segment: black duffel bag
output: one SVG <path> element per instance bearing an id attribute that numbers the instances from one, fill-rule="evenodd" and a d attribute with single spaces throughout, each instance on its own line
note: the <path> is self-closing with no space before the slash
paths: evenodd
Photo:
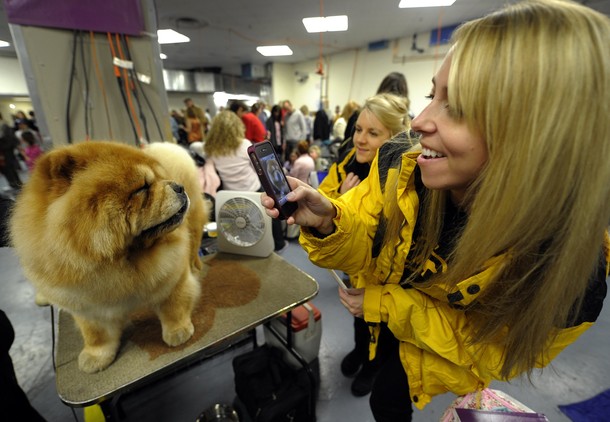
<path id="1" fill-rule="evenodd" d="M 309 380 L 305 369 L 294 369 L 283 358 L 281 349 L 264 345 L 233 359 L 233 366 L 235 381 L 235 388 L 238 400 L 242 403 L 250 419 L 255 422 L 298 422 L 315 421 L 315 415 L 310 415 L 309 402 Z"/>

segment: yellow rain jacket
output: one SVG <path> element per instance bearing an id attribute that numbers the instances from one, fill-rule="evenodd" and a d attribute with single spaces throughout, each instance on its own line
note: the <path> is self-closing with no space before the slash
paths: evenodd
<path id="1" fill-rule="evenodd" d="M 321 239 L 306 228 L 302 228 L 300 241 L 314 263 L 322 267 L 339 269 L 349 274 L 358 274 L 359 287 L 366 287 L 364 298 L 364 319 L 370 323 L 386 322 L 399 343 L 399 354 L 408 378 L 411 399 L 417 408 L 421 409 L 436 395 L 451 392 L 461 395 L 487 387 L 493 379 L 501 379 L 500 372 L 503 361 L 503 349 L 496 345 L 474 345 L 467 342 L 474 329 L 461 308 L 471 303 L 486 289 L 490 278 L 503 258 L 499 256 L 489 261 L 481 272 L 459 283 L 457 289 L 449 290 L 447 286 L 435 285 L 428 288 L 404 288 L 399 284 L 411 244 L 417 216 L 419 201 L 415 186 L 416 153 L 395 153 L 393 158 L 384 156 L 385 145 L 379 152 L 373 163 L 368 177 L 358 186 L 336 199 L 331 199 L 337 210 L 334 233 Z M 383 189 L 388 173 L 378 170 L 389 166 L 388 172 L 397 172 L 401 166 L 397 189 L 397 201 L 406 221 L 400 230 L 399 243 L 393 247 L 381 246 L 376 234 L 383 205 Z M 562 329 L 536 366 L 543 367 L 592 325 L 593 321 L 585 321 L 576 326 Z M 606 293 L 605 276 L 594 290 L 594 298 L 585 297 L 585 307 L 592 299 L 596 318 Z M 609 249 L 607 240 L 605 249 L 606 263 L 602 271 L 608 273 Z"/>
<path id="2" fill-rule="evenodd" d="M 319 191 L 329 198 L 335 199 L 341 196 L 340 189 L 342 183 L 345 179 L 348 172 L 345 167 L 351 161 L 353 156 L 354 156 L 357 149 L 353 148 L 340 163 L 335 163 L 330 167 L 327 175 L 318 187 Z"/>

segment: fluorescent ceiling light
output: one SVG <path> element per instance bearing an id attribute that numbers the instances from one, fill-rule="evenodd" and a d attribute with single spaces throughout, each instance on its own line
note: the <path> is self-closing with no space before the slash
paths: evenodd
<path id="1" fill-rule="evenodd" d="M 401 0 L 398 8 L 410 8 L 431 7 L 437 7 L 450 6 L 455 3 L 456 0 Z"/>
<path id="2" fill-rule="evenodd" d="M 157 31 L 158 39 L 159 44 L 166 44 L 181 43 L 190 42 L 190 38 L 186 36 L 171 29 L 161 29 Z"/>
<path id="3" fill-rule="evenodd" d="M 288 56 L 293 54 L 293 51 L 286 45 L 277 45 L 275 46 L 259 46 L 256 48 L 258 52 L 264 56 Z"/>
<path id="4" fill-rule="evenodd" d="M 167 55 L 163 53 L 160 53 L 160 58 L 163 60 L 167 59 Z"/>
<path id="5" fill-rule="evenodd" d="M 9 45 L 11 44 L 5 41 L 0 40 L 0 48 L 5 47 L 11 46 Z"/>
<path id="6" fill-rule="evenodd" d="M 348 28 L 348 19 L 347 15 L 337 15 L 339 16 L 317 17 L 305 18 L 302 20 L 305 27 L 308 33 L 331 32 L 342 31 L 346 31 Z"/>

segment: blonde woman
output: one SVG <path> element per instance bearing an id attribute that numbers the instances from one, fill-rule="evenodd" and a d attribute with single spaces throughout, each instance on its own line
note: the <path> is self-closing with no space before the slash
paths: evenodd
<path id="1" fill-rule="evenodd" d="M 206 137 L 204 145 L 204 155 L 206 159 L 212 160 L 221 179 L 223 188 L 227 190 L 248 191 L 257 191 L 261 189 L 261 184 L 248 156 L 247 149 L 252 143 L 245 138 L 245 127 L 238 115 L 230 111 L 222 111 L 213 118 L 212 126 Z"/>
<path id="2" fill-rule="evenodd" d="M 366 180 L 334 201 L 296 180 L 289 179 L 294 190 L 287 198 L 300 206 L 286 223 L 302 225 L 300 241 L 315 264 L 367 276 L 353 293 L 339 292 L 342 303 L 354 315 L 363 317 L 372 327 L 372 337 L 377 337 L 376 325 L 385 322 L 399 344 L 380 371 L 369 401 L 376 421 L 411 420 L 411 403 L 422 409 L 434 396 L 448 392 L 460 395 L 484 388 L 494 380 L 507 380 L 545 366 L 595 322 L 603 305 L 610 256 L 607 226 L 610 219 L 610 122 L 606 116 L 610 98 L 610 18 L 577 3 L 557 0 L 535 0 L 519 3 L 461 26 L 454 34 L 454 44 L 433 79 L 429 105 L 412 121 L 412 129 L 420 134 L 420 145 L 409 151 L 400 143 L 390 142 L 381 147 Z M 277 216 L 272 200 L 264 195 L 262 201 L 271 216 Z"/>
<path id="3" fill-rule="evenodd" d="M 352 100 L 344 106 L 340 116 L 336 120 L 333 125 L 332 130 L 332 139 L 336 141 L 342 141 L 345 136 L 345 132 L 348 120 L 359 108 L 359 104 Z"/>
<path id="4" fill-rule="evenodd" d="M 349 151 L 341 162 L 335 163 L 330 167 L 328 174 L 317 189 L 330 198 L 336 199 L 358 185 L 368 176 L 371 166 L 379 148 L 393 137 L 409 130 L 410 124 L 408 101 L 406 97 L 386 93 L 376 95 L 367 99 L 359 114 L 354 127 L 353 148 Z M 374 360 L 369 360 L 369 345 L 370 335 L 367 323 L 362 318 L 354 317 L 354 349 L 345 356 L 341 363 L 341 372 L 348 377 L 356 375 L 351 385 L 351 392 L 358 397 L 369 394 L 376 376 L 385 358 L 385 351 L 394 346 L 395 341 L 389 332 L 386 325 L 382 325 L 378 342 L 379 352 Z M 352 285 L 358 285 L 358 276 L 350 277 Z"/>

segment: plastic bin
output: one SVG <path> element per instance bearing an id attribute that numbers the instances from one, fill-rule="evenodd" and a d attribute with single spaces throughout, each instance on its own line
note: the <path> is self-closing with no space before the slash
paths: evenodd
<path id="1" fill-rule="evenodd" d="M 309 364 L 318 357 L 322 331 L 321 311 L 310 302 L 292 309 L 291 330 L 293 347 Z M 301 365 L 296 359 L 265 326 L 264 331 L 265 340 L 268 345 L 279 347 L 283 352 L 286 360 L 295 367 L 300 367 Z M 270 325 L 281 334 L 283 338 L 286 338 L 287 329 L 286 324 L 287 318 L 286 314 L 284 314 L 270 321 Z"/>

